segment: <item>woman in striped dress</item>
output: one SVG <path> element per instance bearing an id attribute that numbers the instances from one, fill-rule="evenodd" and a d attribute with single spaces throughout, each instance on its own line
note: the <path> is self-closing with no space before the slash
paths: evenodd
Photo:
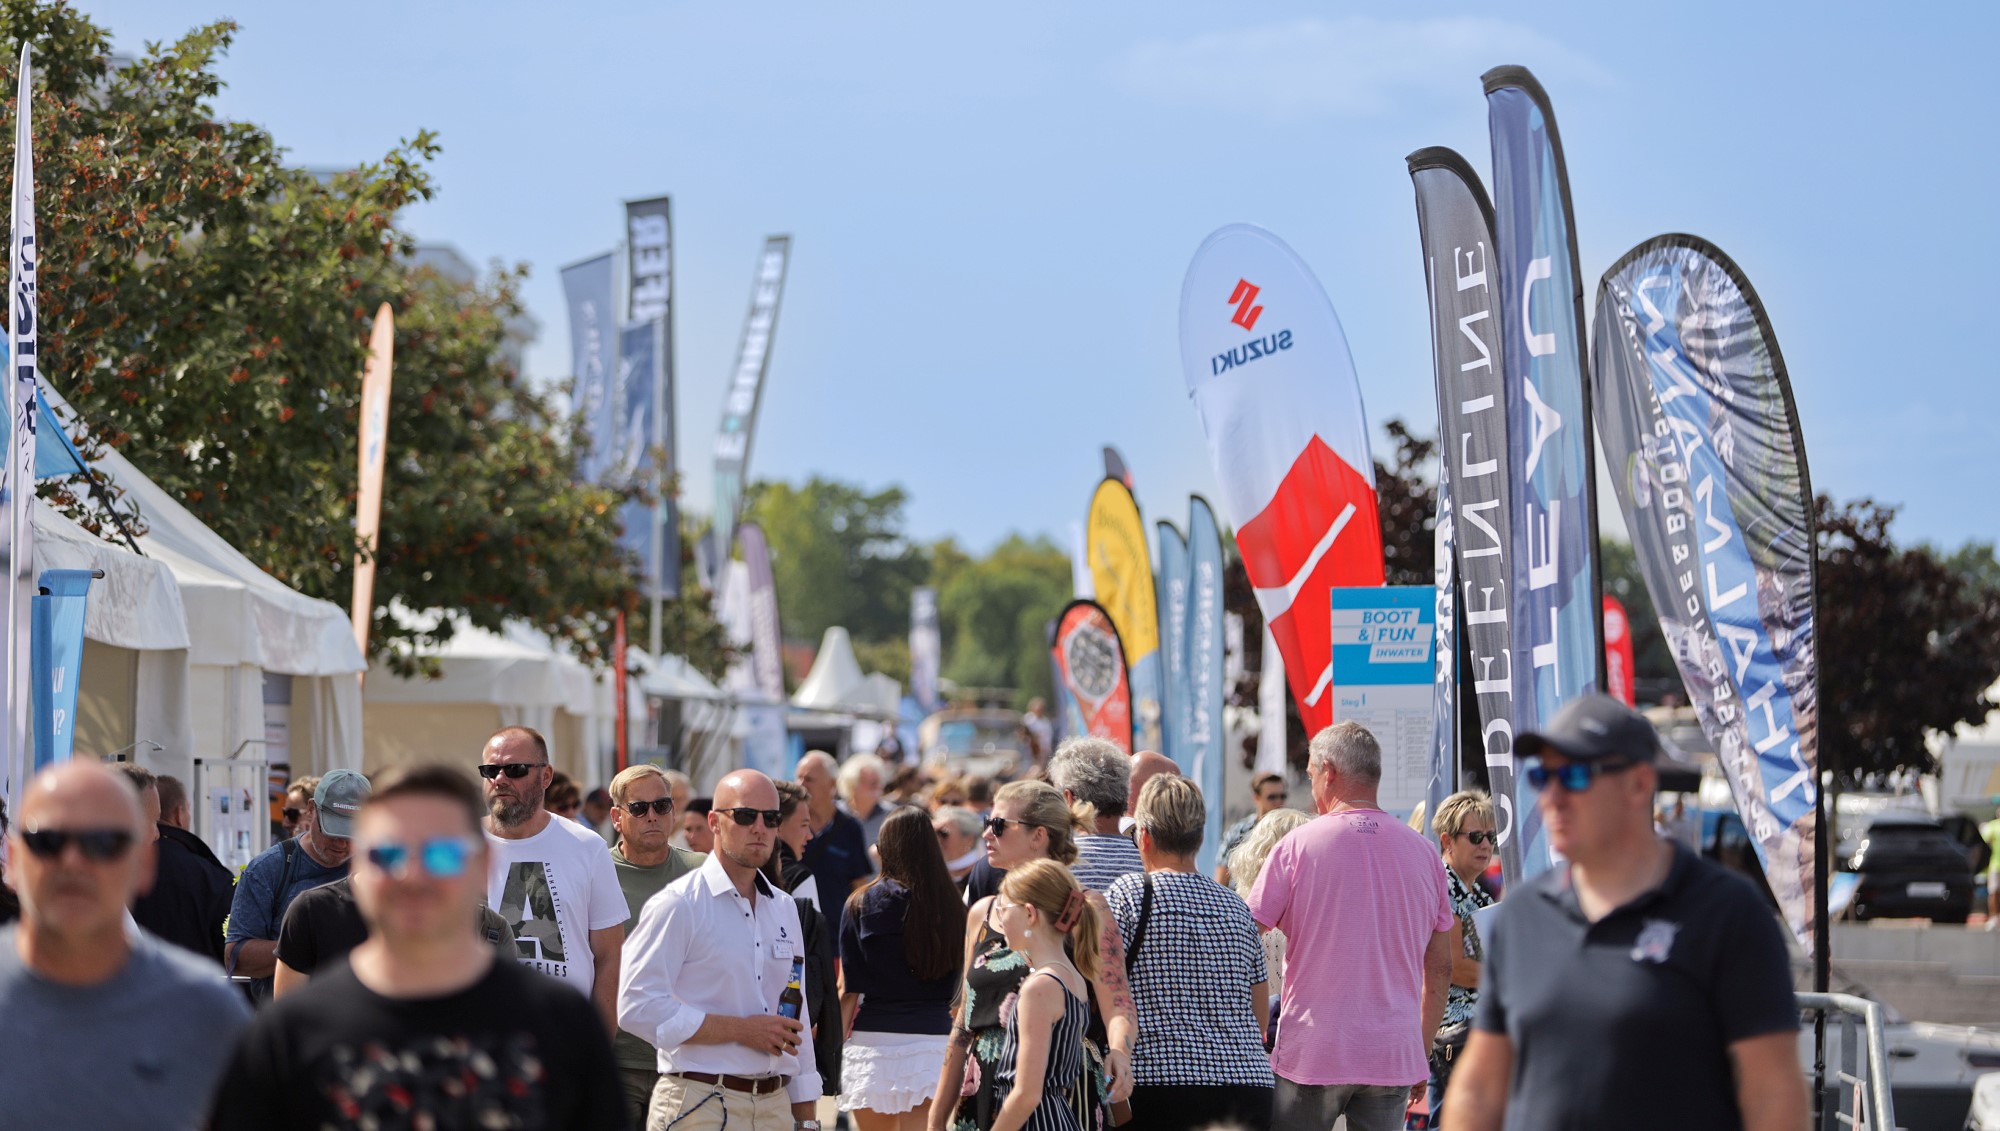
<path id="1" fill-rule="evenodd" d="M 997 1075 L 1001 1105 L 991 1131 L 1082 1131 L 1064 1082 L 1078 1081 L 1083 1065 L 1083 1041 L 1089 1013 L 1084 994 L 1097 965 L 1098 915 L 1067 867 L 1043 859 L 1009 870 L 995 901 L 995 922 L 1005 934 L 1009 948 L 1026 958 L 1030 970 L 1015 1000 L 1002 1006 L 1006 1032 Z"/>

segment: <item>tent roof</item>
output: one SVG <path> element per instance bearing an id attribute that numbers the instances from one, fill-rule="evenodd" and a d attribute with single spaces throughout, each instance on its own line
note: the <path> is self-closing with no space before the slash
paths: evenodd
<path id="1" fill-rule="evenodd" d="M 181 588 L 191 664 L 253 665 L 268 671 L 301 676 L 320 676 L 360 672 L 365 668 L 347 612 L 331 602 L 305 596 L 268 575 L 114 450 L 107 448 L 95 466 L 135 502 L 149 530 L 137 540 L 147 556 L 167 565 Z"/>
<path id="2" fill-rule="evenodd" d="M 849 636 L 845 627 L 836 626 L 826 629 L 810 672 L 792 697 L 792 704 L 809 710 L 846 711 L 865 698 L 865 678 L 855 657 Z"/>
<path id="3" fill-rule="evenodd" d="M 684 657 L 668 655 L 656 660 L 646 657 L 640 666 L 645 669 L 636 681 L 644 694 L 660 698 L 716 700 L 729 698 L 719 688 L 691 666 Z M 644 655 L 636 650 L 632 650 L 635 659 Z"/>
<path id="4" fill-rule="evenodd" d="M 93 583 L 85 609 L 85 637 L 93 641 L 122 648 L 147 651 L 188 649 L 189 636 L 181 592 L 170 569 L 163 563 L 139 555 L 90 534 L 50 506 L 34 507 L 36 575 L 47 569 L 100 569 L 106 575 Z"/>
<path id="5" fill-rule="evenodd" d="M 578 715 L 594 715 L 597 701 L 594 676 L 584 663 L 558 651 L 546 636 L 519 622 L 510 622 L 498 633 L 469 625 L 456 618 L 453 637 L 433 653 L 441 668 L 438 678 L 401 678 L 380 663 L 371 666 L 364 688 L 364 701 L 392 703 L 484 703 L 503 706 L 556 707 Z M 439 613 L 413 614 L 393 606 L 391 615 L 408 623 L 436 624 Z"/>

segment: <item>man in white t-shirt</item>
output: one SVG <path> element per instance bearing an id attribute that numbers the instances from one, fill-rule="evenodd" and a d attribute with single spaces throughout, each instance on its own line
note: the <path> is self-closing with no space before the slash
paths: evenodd
<path id="1" fill-rule="evenodd" d="M 625 922 L 629 913 L 606 843 L 585 825 L 552 817 L 543 804 L 553 774 L 543 736 L 528 727 L 506 727 L 495 733 L 485 745 L 479 769 L 489 810 L 483 826 L 494 860 L 488 880 L 488 903 L 512 926 L 523 964 L 573 985 L 595 1003 L 610 1032 L 616 1033 L 616 993 Z"/>

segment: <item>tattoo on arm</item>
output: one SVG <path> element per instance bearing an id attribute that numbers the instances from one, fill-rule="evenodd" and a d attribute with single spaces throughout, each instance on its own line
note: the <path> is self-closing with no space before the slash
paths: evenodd
<path id="1" fill-rule="evenodd" d="M 1124 1015 L 1136 1019 L 1136 1010 L 1125 975 L 1125 949 L 1118 924 L 1105 908 L 1099 908 L 1102 925 L 1099 948 L 1100 956 L 1098 983 L 1108 1000 L 1103 1006 L 1108 1016 L 1113 1013 Z"/>

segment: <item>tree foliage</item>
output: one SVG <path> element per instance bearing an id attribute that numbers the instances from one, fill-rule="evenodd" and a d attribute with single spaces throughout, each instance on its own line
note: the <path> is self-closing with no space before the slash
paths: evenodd
<path id="1" fill-rule="evenodd" d="M 1438 452 L 1437 440 L 1416 436 L 1400 418 L 1392 418 L 1383 425 L 1394 450 L 1391 462 L 1375 459 L 1376 492 L 1387 585 L 1434 585 L 1437 490 L 1433 464 Z"/>
<path id="2" fill-rule="evenodd" d="M 783 482 L 759 481 L 750 489 L 747 517 L 761 525 L 769 543 L 784 632 L 789 636 L 816 642 L 829 626 L 844 626 L 856 641 L 881 641 L 907 635 L 911 590 L 924 581 L 928 568 L 922 549 L 909 543 L 903 535 L 905 492 L 895 485 L 872 493 L 861 487 L 815 476 L 798 486 Z"/>
<path id="3" fill-rule="evenodd" d="M 1048 629 L 1072 595 L 1070 556 L 1045 538 L 1028 539 L 1012 534 L 989 554 L 958 569 L 939 593 L 939 619 L 952 627 L 952 643 L 946 654 L 945 676 L 964 686 L 1015 688 L 1017 703 L 1052 692 Z"/>
<path id="4" fill-rule="evenodd" d="M 1820 763 L 1851 783 L 1870 775 L 1903 769 L 1934 770 L 1925 732 L 1950 733 L 1959 723 L 1980 723 L 1996 705 L 1984 694 L 2000 676 L 2000 590 L 1990 548 L 1969 547 L 1948 561 L 1928 546 L 1898 549 L 1889 534 L 1896 510 L 1867 499 L 1839 505 L 1823 495 L 1817 500 L 1819 647 L 1821 702 Z"/>
<path id="5" fill-rule="evenodd" d="M 288 586 L 345 605 L 352 587 L 359 382 L 373 310 L 388 301 L 398 322 L 373 648 L 434 641 L 450 632 L 450 621 L 425 634 L 387 615 L 388 606 L 455 611 L 482 628 L 518 617 L 598 658 L 612 609 L 637 607 L 632 560 L 617 545 L 617 506 L 631 494 L 576 482 L 572 427 L 563 406 L 527 387 L 502 357 L 507 320 L 516 313 L 520 268 L 498 270 L 470 286 L 410 266 L 411 239 L 395 224 L 399 209 L 430 196 L 436 139 L 420 131 L 375 162 L 326 176 L 286 166 L 276 139 L 258 126 L 221 120 L 210 103 L 221 86 L 215 67 L 235 34 L 227 21 L 196 29 L 172 44 L 150 44 L 135 63 L 112 69 L 106 33 L 66 5 L 0 1 L 0 36 L 34 43 L 42 374 L 77 410 L 72 429 L 87 458 L 114 447 L 223 537 Z M 48 493 L 93 530 L 106 518 L 73 482 Z M 12 131 L 5 131 L 0 160 L 12 161 Z M 12 54 L 0 74 L 14 80 Z"/>

